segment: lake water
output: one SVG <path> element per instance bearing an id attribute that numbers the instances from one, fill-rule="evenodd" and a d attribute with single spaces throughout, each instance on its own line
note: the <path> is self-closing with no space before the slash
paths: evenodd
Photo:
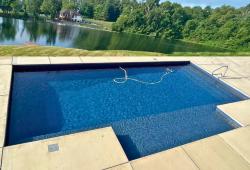
<path id="1" fill-rule="evenodd" d="M 126 33 L 118 33 L 86 28 L 70 25 L 60 25 L 55 23 L 27 20 L 26 21 L 18 19 L 0 17 L 0 45 L 18 45 L 28 43 L 33 43 L 41 45 L 54 46 L 66 47 L 90 50 L 123 50 L 144 51 L 159 52 L 163 53 L 184 52 L 221 52 L 226 50 L 220 49 L 197 44 L 180 41 L 172 41 L 164 39 L 160 39 L 146 36 Z"/>

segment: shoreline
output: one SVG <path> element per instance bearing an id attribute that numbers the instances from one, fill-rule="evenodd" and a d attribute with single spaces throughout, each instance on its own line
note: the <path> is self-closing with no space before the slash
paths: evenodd
<path id="1" fill-rule="evenodd" d="M 84 28 L 89 29 L 104 31 L 109 32 L 116 32 L 111 30 L 110 30 L 102 28 L 97 28 L 102 26 L 95 24 L 86 24 L 85 26 L 83 22 L 83 24 L 71 21 L 57 20 L 47 20 L 44 22 L 46 22 L 59 25 L 66 26 L 71 26 Z"/>
<path id="2" fill-rule="evenodd" d="M 42 46 L 35 44 L 27 44 L 25 45 L 0 45 L 0 57 L 7 56 L 70 56 L 108 56 L 129 56 L 133 57 L 140 56 L 166 56 L 181 57 L 185 56 L 185 57 L 189 56 L 198 57 L 200 56 L 205 57 L 214 56 L 212 57 L 221 56 L 229 56 L 227 57 L 233 56 L 246 57 L 250 57 L 250 52 L 195 52 L 181 52 L 165 53 L 161 53 L 145 51 L 140 51 L 118 50 L 88 50 L 72 48 L 66 48 L 54 46 Z"/>

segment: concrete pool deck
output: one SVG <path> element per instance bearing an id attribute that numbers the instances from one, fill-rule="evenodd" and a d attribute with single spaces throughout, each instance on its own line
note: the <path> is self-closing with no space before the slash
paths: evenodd
<path id="1" fill-rule="evenodd" d="M 7 114 L 12 72 L 12 65 L 37 64 L 54 64 L 77 63 L 99 63 L 122 62 L 146 62 L 169 61 L 190 61 L 210 74 L 216 69 L 222 66 L 229 66 L 226 77 L 220 78 L 223 82 L 244 93 L 245 95 L 250 96 L 250 57 L 79 57 L 75 57 L 0 57 L 0 147 L 1 169 L 5 170 L 34 169 L 86 169 L 90 170 L 95 169 L 126 170 L 181 169 L 209 169 L 250 169 L 250 149 L 249 145 L 250 141 L 250 100 L 227 104 L 218 106 L 218 110 L 222 111 L 228 116 L 238 122 L 242 127 L 227 132 L 203 139 L 138 159 L 130 161 L 129 162 L 116 136 L 111 127 L 94 130 L 68 135 L 32 142 L 5 147 L 4 143 L 7 120 Z M 58 148 L 49 153 L 48 147 L 55 144 Z M 219 70 L 223 72 L 223 69 Z"/>

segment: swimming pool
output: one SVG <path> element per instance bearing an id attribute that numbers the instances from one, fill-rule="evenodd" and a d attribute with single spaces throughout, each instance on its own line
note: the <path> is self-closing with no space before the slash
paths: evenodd
<path id="1" fill-rule="evenodd" d="M 239 101 L 245 98 L 234 91 L 217 80 L 209 76 L 189 63 L 178 63 L 138 64 L 79 65 L 75 66 L 64 65 L 58 66 L 15 66 L 13 74 L 11 98 L 8 120 L 8 124 L 6 142 L 6 146 L 38 140 L 46 138 L 104 127 L 108 126 L 112 126 L 125 152 L 130 160 L 134 159 L 187 143 L 236 128 L 225 120 L 222 115 L 216 112 L 216 106 L 222 104 Z M 126 72 L 129 79 L 124 79 Z"/>

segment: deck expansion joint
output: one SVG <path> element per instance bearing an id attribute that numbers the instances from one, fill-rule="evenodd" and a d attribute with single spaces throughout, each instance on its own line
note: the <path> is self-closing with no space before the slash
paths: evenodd
<path id="1" fill-rule="evenodd" d="M 183 146 L 184 145 L 180 146 L 181 148 L 190 159 L 199 170 L 200 168 L 190 155 L 189 155 Z"/>
<path id="2" fill-rule="evenodd" d="M 224 138 L 219 135 L 217 136 L 222 139 L 230 148 L 234 151 L 243 159 L 250 165 L 250 162 L 239 152 L 234 148 L 231 146 L 232 145 L 228 143 Z M 231 133 L 229 132 L 231 131 L 227 132 L 225 133 Z M 233 130 L 232 129 L 232 131 L 233 131 Z"/>
<path id="3" fill-rule="evenodd" d="M 52 64 L 51 61 L 50 55 L 49 57 L 48 55 L 49 63 L 50 64 Z"/>

